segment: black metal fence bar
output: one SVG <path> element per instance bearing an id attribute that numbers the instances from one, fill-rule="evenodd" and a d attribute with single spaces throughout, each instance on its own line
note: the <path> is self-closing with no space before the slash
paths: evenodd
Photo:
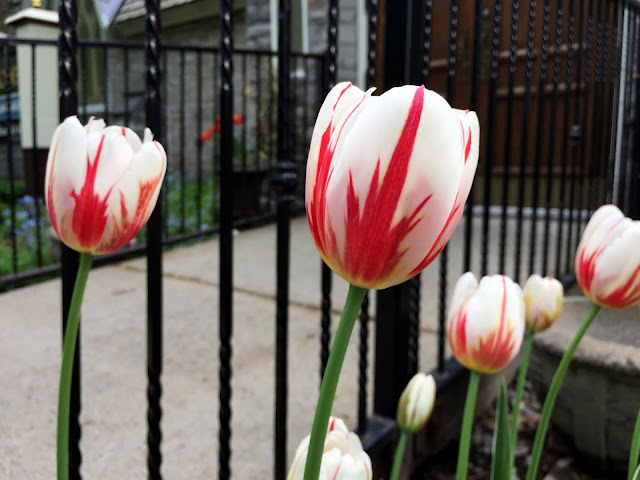
<path id="1" fill-rule="evenodd" d="M 500 46 L 502 4 L 501 0 L 495 0 L 492 18 L 491 41 L 491 50 L 489 88 L 488 119 L 488 131 L 486 145 L 483 208 L 481 259 L 480 271 L 483 276 L 488 273 L 489 251 L 490 217 L 491 193 L 491 172 L 493 171 L 494 143 L 496 120 L 496 101 Z"/>
<path id="2" fill-rule="evenodd" d="M 220 32 L 220 53 L 221 57 L 220 72 L 221 83 L 220 98 L 221 139 L 220 144 L 220 243 L 219 254 L 220 258 L 219 275 L 219 334 L 220 340 L 219 355 L 220 359 L 219 374 L 219 480 L 226 480 L 231 478 L 230 462 L 231 454 L 230 442 L 231 438 L 231 374 L 233 307 L 233 240 L 232 235 L 233 221 L 232 217 L 234 200 L 233 195 L 233 126 L 232 117 L 233 113 L 232 6 L 232 0 L 220 0 L 221 11 L 219 24 Z"/>
<path id="3" fill-rule="evenodd" d="M 565 259 L 565 271 L 569 271 L 571 267 L 572 257 L 574 246 L 573 238 L 574 234 L 574 228 L 577 218 L 576 205 L 577 173 L 578 169 L 577 160 L 577 149 L 578 139 L 576 137 L 575 127 L 579 114 L 579 96 L 577 95 L 580 81 L 580 65 L 578 61 L 575 69 L 575 79 L 570 75 L 568 75 L 569 79 L 567 86 L 566 96 L 567 118 L 572 117 L 571 123 L 567 132 L 567 140 L 570 150 L 567 159 L 570 164 L 569 197 L 568 202 L 569 212 Z M 571 0 L 569 7 L 568 70 L 572 70 L 575 62 L 577 61 L 577 54 L 575 46 L 576 36 L 576 23 L 575 0 Z"/>
<path id="4" fill-rule="evenodd" d="M 329 0 L 328 5 L 327 25 L 328 27 L 328 39 L 326 59 L 326 72 L 324 75 L 325 80 L 323 89 L 325 94 L 336 85 L 337 78 L 337 60 L 339 5 L 337 0 Z M 329 346 L 331 335 L 331 304 L 332 272 L 326 264 L 322 261 L 322 274 L 321 283 L 322 287 L 321 314 L 321 378 L 323 378 L 327 363 L 329 354 Z"/>
<path id="5" fill-rule="evenodd" d="M 369 334 L 369 293 L 366 293 L 361 306 L 359 317 L 360 322 L 359 339 L 359 367 L 358 380 L 359 384 L 358 395 L 358 417 L 357 428 L 359 432 L 365 432 L 367 425 L 367 418 L 368 414 L 367 405 Z M 367 35 L 368 33 L 366 84 L 367 88 L 375 87 L 376 81 L 376 75 L 378 15 L 378 0 L 368 0 L 367 4 L 368 20 L 369 18 Z"/>
<path id="6" fill-rule="evenodd" d="M 513 279 L 516 283 L 520 282 L 520 278 L 522 247 L 523 214 L 525 195 L 525 176 L 529 144 L 528 144 L 530 120 L 531 87 L 532 83 L 534 56 L 534 45 L 535 23 L 537 2 L 533 0 L 529 2 L 526 58 L 524 103 L 522 119 L 522 136 L 520 154 L 520 160 L 518 181 L 517 221 L 516 225 L 514 259 L 514 274 Z"/>
<path id="7" fill-rule="evenodd" d="M 32 44 L 30 47 L 32 71 L 31 82 L 31 99 L 32 109 L 31 113 L 32 135 L 31 141 L 32 145 L 31 169 L 36 173 L 36 178 L 38 178 L 39 170 L 38 165 L 37 146 L 38 148 L 37 137 L 38 132 L 37 125 L 36 107 L 37 103 L 36 81 L 37 77 L 36 46 Z M 38 267 L 42 267 L 43 263 L 42 246 L 42 240 L 41 215 L 40 203 L 36 197 L 33 202 L 36 234 L 35 236 L 36 244 L 36 263 Z M 9 117 L 6 123 L 10 126 Z"/>
<path id="8" fill-rule="evenodd" d="M 286 474 L 288 271 L 290 214 L 302 211 L 304 189 L 301 181 L 313 118 L 325 93 L 337 80 L 338 1 L 329 1 L 327 55 L 290 54 L 288 44 L 289 1 L 280 0 L 281 42 L 278 52 L 231 48 L 231 1 L 221 1 L 221 48 L 170 45 L 159 48 L 159 1 L 147 0 L 146 43 L 82 41 L 77 52 L 75 2 L 64 0 L 61 10 L 60 62 L 61 116 L 76 113 L 79 93 L 84 121 L 91 114 L 135 126 L 148 125 L 171 153 L 166 186 L 140 245 L 95 261 L 99 264 L 148 253 L 148 366 L 149 478 L 161 478 L 161 473 L 162 271 L 162 247 L 220 232 L 220 478 L 230 479 L 232 315 L 232 227 L 278 219 L 278 276 L 276 346 L 275 477 L 279 480 Z M 481 118 L 483 142 L 479 177 L 466 205 L 462 251 L 444 250 L 439 263 L 437 368 L 445 368 L 445 304 L 450 286 L 448 256 L 461 259 L 465 270 L 479 266 L 480 273 L 507 273 L 522 281 L 524 271 L 562 276 L 571 271 L 573 252 L 589 212 L 605 201 L 616 201 L 627 211 L 633 211 L 640 166 L 638 55 L 639 19 L 637 2 L 584 0 L 521 2 L 517 0 L 464 3 L 453 0 L 439 4 L 426 0 L 410 23 L 423 34 L 421 77 L 455 104 L 466 97 Z M 48 264 L 42 236 L 48 229 L 36 198 L 31 214 L 37 233 L 30 271 L 20 264 L 18 170 L 17 135 L 12 135 L 11 120 L 16 114 L 8 101 L 2 113 L 7 117 L 6 159 L 9 213 L 1 212 L 11 226 L 5 240 L 11 254 L 8 271 L 0 271 L 0 288 L 63 271 L 63 318 L 66 314 L 77 267 L 76 254 L 63 247 L 62 266 Z M 377 330 L 386 336 L 385 349 L 393 342 L 393 369 L 376 365 L 375 414 L 388 414 L 392 401 L 380 392 L 381 379 L 396 375 L 392 388 L 395 393 L 408 374 L 418 368 L 420 327 L 420 277 L 395 291 L 378 293 L 395 304 L 377 312 Z M 358 430 L 367 433 L 369 312 L 367 299 L 360 310 Z M 321 371 L 327 363 L 331 333 L 331 271 L 323 264 L 321 294 Z M 253 187 L 248 173 L 258 173 L 272 182 L 259 201 L 270 206 L 241 215 L 236 193 Z M 76 364 L 70 445 L 72 470 L 80 479 L 79 368 Z M 33 66 L 40 46 L 53 46 L 56 42 L 12 38 L 0 40 L 3 73 L 8 74 L 10 56 L 20 46 L 29 48 Z M 368 1 L 369 26 L 368 87 L 376 84 L 378 2 Z M 31 112 L 33 152 L 21 160 L 38 171 L 36 111 Z M 481 256 L 476 263 L 472 248 L 478 210 L 481 214 Z M 104 75 L 90 86 L 86 68 L 92 60 Z M 31 73 L 31 102 L 35 107 L 38 97 L 35 68 Z M 497 258 L 491 256 L 490 231 L 498 233 Z M 471 64 L 471 87 L 461 82 Z M 76 52 L 81 61 L 80 83 L 75 62 Z M 402 319 L 392 326 L 384 322 L 389 316 Z M 481 18 L 483 4 L 489 13 L 488 22 Z M 144 95 L 146 120 L 139 117 Z M 407 75 L 412 71 L 406 61 L 400 69 Z M 442 21 L 432 25 L 434 10 Z M 147 68 L 140 71 L 142 55 Z"/>
<path id="9" fill-rule="evenodd" d="M 59 62 L 60 114 L 61 120 L 69 116 L 77 114 L 77 65 L 76 61 L 77 45 L 76 27 L 77 21 L 77 9 L 75 0 L 63 0 L 60 5 L 59 14 L 60 35 L 58 40 Z M 69 478 L 73 480 L 81 480 L 80 468 L 82 461 L 82 456 L 80 448 L 81 428 L 80 422 L 81 400 L 81 326 L 79 327 L 72 376 L 70 407 L 69 440 Z M 66 332 L 66 325 L 74 286 L 79 264 L 79 254 L 63 245 L 61 253 L 62 299 L 62 316 L 63 332 Z"/>
<path id="10" fill-rule="evenodd" d="M 511 19 L 511 27 L 509 65 L 508 88 L 506 128 L 507 132 L 505 136 L 503 173 L 502 184 L 502 206 L 500 226 L 499 264 L 498 271 L 505 272 L 506 264 L 507 210 L 509 186 L 509 171 L 511 160 L 511 145 L 513 130 L 513 110 L 516 66 L 518 42 L 518 28 L 520 4 L 519 0 L 513 0 L 512 4 Z"/>
<path id="11" fill-rule="evenodd" d="M 162 232 L 163 228 L 162 205 L 156 205 L 147 224 L 147 375 L 148 379 L 147 392 L 148 409 L 147 414 L 147 442 L 148 452 L 147 456 L 148 476 L 150 480 L 161 480 L 162 454 L 161 450 L 162 434 L 161 426 L 162 412 L 161 405 L 162 387 L 161 378 L 163 367 L 163 299 Z M 162 141 L 161 117 L 162 101 L 160 95 L 161 86 L 160 55 L 160 0 L 145 0 L 146 11 L 145 20 L 146 100 L 146 123 L 158 140 Z M 108 102 L 107 96 L 104 102 Z"/>
<path id="12" fill-rule="evenodd" d="M 543 135 L 546 97 L 545 92 L 547 81 L 547 74 L 549 54 L 550 24 L 550 15 L 551 9 L 550 0 L 545 0 L 543 7 L 542 38 L 540 66 L 540 77 L 538 87 L 537 122 L 535 140 L 534 171 L 533 188 L 531 232 L 529 240 L 529 250 L 528 273 L 530 275 L 536 272 L 535 267 L 537 230 L 538 224 L 538 209 L 540 193 L 541 169 L 541 163 L 543 144 Z"/>
<path id="13" fill-rule="evenodd" d="M 288 344 L 288 326 L 290 243 L 290 203 L 294 200 L 297 182 L 295 165 L 292 161 L 291 141 L 292 107 L 291 74 L 291 40 L 290 36 L 291 20 L 291 5 L 289 0 L 280 0 L 279 5 L 278 52 L 278 90 L 279 94 L 278 109 L 278 136 L 276 168 L 272 178 L 277 196 L 277 241 L 276 342 L 276 386 L 275 397 L 276 401 L 274 421 L 275 433 L 274 445 L 275 449 L 274 476 L 275 480 L 284 480 L 288 468 L 286 456 L 287 444 L 288 364 L 287 360 Z"/>
<path id="14" fill-rule="evenodd" d="M 219 165 L 220 129 L 219 102 L 211 102 L 219 83 L 219 71 L 212 72 L 219 64 L 218 48 L 163 46 L 160 63 L 172 73 L 168 78 L 176 87 L 168 90 L 166 81 L 161 87 L 163 97 L 160 126 L 167 132 L 168 115 L 178 114 L 163 142 L 169 154 L 167 181 L 160 198 L 163 211 L 163 246 L 169 246 L 191 239 L 211 235 L 219 230 Z M 234 175 L 240 178 L 241 191 L 250 193 L 251 201 L 233 207 L 235 225 L 261 224 L 275 217 L 275 203 L 271 201 L 273 191 L 265 180 L 272 165 L 277 135 L 270 128 L 275 126 L 277 85 L 273 73 L 278 62 L 275 52 L 237 49 L 233 54 L 238 63 L 248 65 L 237 73 L 233 81 L 244 86 L 234 98 L 235 110 L 234 121 L 238 124 L 234 152 Z M 42 199 L 28 190 L 30 179 L 45 168 L 40 154 L 32 149 L 23 149 L 24 159 L 19 154 L 19 123 L 28 121 L 12 113 L 11 137 L 1 139 L 3 151 L 10 143 L 1 175 L 8 188 L 2 199 L 6 207 L 1 214 L 5 226 L 0 238 L 8 252 L 0 264 L 0 290 L 51 276 L 59 271 L 54 247 L 49 240 L 49 225 Z M 91 116 L 108 117 L 112 123 L 125 124 L 139 131 L 146 125 L 144 117 L 144 45 L 140 43 L 80 41 L 77 49 L 80 65 L 77 95 L 81 100 L 80 117 L 85 124 Z M 298 172 L 304 173 L 307 147 L 311 132 L 309 126 L 320 95 L 321 55 L 293 53 L 291 58 L 300 65 L 305 62 L 309 71 L 292 96 L 296 106 L 293 130 L 297 131 L 292 147 L 295 154 Z M 33 48 L 32 56 L 39 57 L 45 48 L 57 45 L 52 41 L 8 37 L 0 40 L 1 55 L 7 51 L 13 59 L 18 48 Z M 303 182 L 299 181 L 291 212 L 301 213 L 304 193 Z M 87 70 L 94 67 L 109 70 L 111 80 L 89 77 Z M 130 246 L 127 255 L 144 253 L 144 249 Z M 24 195 L 22 166 L 24 162 L 28 196 Z M 193 96 L 201 100 L 194 102 L 185 92 L 197 89 Z M 39 97 L 33 80 L 32 103 Z M 138 238 L 139 244 L 146 244 L 146 235 L 143 231 Z M 105 258 L 122 259 L 122 251 Z M 11 104 L 2 107 L 4 117 Z M 188 70 L 198 73 L 186 78 Z M 270 82 L 261 82 L 265 77 L 272 77 Z M 253 60 L 259 68 L 252 71 Z M 269 97 L 271 104 L 261 103 Z M 206 132 L 210 139 L 201 140 Z M 249 196 L 236 193 L 241 199 Z M 37 117 L 37 111 L 28 116 Z"/>
<path id="15" fill-rule="evenodd" d="M 448 247 L 445 245 L 440 254 L 439 269 L 438 324 L 438 333 L 439 339 L 437 357 L 437 368 L 440 373 L 444 372 L 446 351 L 445 347 L 446 327 L 446 315 L 448 264 Z M 450 0 L 448 47 L 447 54 L 447 89 L 446 97 L 450 105 L 455 104 L 455 84 L 458 32 L 458 14 L 459 6 L 457 0 Z"/>
<path id="16" fill-rule="evenodd" d="M 470 105 L 470 110 L 477 111 L 479 106 L 479 93 L 480 71 L 482 44 L 482 17 L 483 5 L 481 0 L 476 0 L 474 5 L 473 66 Z M 466 209 L 464 213 L 465 219 L 464 230 L 465 238 L 463 272 L 471 270 L 472 253 L 473 221 L 474 187 L 473 185 L 467 200 Z"/>

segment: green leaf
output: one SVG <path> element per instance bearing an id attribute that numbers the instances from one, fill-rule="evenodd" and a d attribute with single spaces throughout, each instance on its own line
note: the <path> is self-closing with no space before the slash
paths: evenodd
<path id="1" fill-rule="evenodd" d="M 640 411 L 639 411 L 636 422 L 632 438 L 632 440 L 629 460 L 628 479 L 631 480 L 636 480 L 638 476 L 638 472 L 637 468 L 638 464 L 638 459 L 640 452 Z"/>
<path id="2" fill-rule="evenodd" d="M 511 480 L 512 476 L 511 467 L 511 437 L 509 420 L 508 415 L 507 388 L 503 378 L 498 398 L 495 427 L 493 442 L 492 453 L 491 480 Z"/>
<path id="3" fill-rule="evenodd" d="M 633 476 L 632 480 L 640 480 L 640 466 L 635 470 L 635 474 Z"/>

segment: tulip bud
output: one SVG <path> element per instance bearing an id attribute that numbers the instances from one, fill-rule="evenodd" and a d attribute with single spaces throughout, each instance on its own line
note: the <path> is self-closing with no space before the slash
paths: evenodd
<path id="1" fill-rule="evenodd" d="M 536 333 L 547 329 L 554 323 L 561 313 L 563 300 L 563 287 L 560 281 L 552 277 L 542 277 L 538 274 L 534 274 L 529 277 L 524 287 L 525 317 L 526 327 L 530 330 Z"/>
<path id="2" fill-rule="evenodd" d="M 575 260 L 576 278 L 584 294 L 594 302 L 601 306 L 618 309 L 628 308 L 640 304 L 640 233 L 640 221 L 633 221 L 625 216 L 615 205 L 603 205 L 593 214 L 585 229 L 577 249 Z"/>
<path id="3" fill-rule="evenodd" d="M 525 325 L 525 307 L 521 288 L 509 278 L 501 275 L 487 276 L 482 278 L 479 284 L 476 278 L 471 272 L 467 272 L 458 280 L 452 297 L 448 319 L 448 335 L 450 347 L 456 359 L 467 368 L 482 373 L 494 373 L 504 368 L 517 355 L 522 342 Z"/>
<path id="4" fill-rule="evenodd" d="M 342 420 L 330 417 L 329 428 L 325 441 L 320 471 L 319 480 L 372 480 L 371 460 L 363 448 L 358 436 L 347 430 Z M 306 436 L 298 446 L 293 463 L 286 480 L 303 480 L 304 470 L 307 457 L 310 436 Z"/>
<path id="5" fill-rule="evenodd" d="M 421 86 L 405 86 L 392 89 L 376 98 L 348 83 L 340 83 L 329 92 L 319 112 L 313 132 L 307 165 L 305 206 L 311 232 L 320 254 L 330 268 L 357 287 L 381 289 L 406 281 L 430 264 L 447 242 L 459 220 L 469 192 L 477 163 L 479 139 L 478 119 L 473 112 L 454 110 L 441 96 Z"/>
<path id="6" fill-rule="evenodd" d="M 105 127 L 104 121 L 91 119 L 84 128 L 75 116 L 66 119 L 55 131 L 47 161 L 45 188 L 45 199 L 52 226 L 60 240 L 74 250 L 96 254 L 104 254 L 112 252 L 127 244 L 146 223 L 156 203 L 166 168 L 167 158 L 163 146 L 153 139 L 151 132 L 145 129 L 144 143 L 131 129 L 118 126 Z"/>
<path id="7" fill-rule="evenodd" d="M 422 429 L 430 417 L 434 406 L 436 389 L 435 381 L 432 375 L 425 375 L 424 373 L 418 372 L 409 382 L 403 392 L 399 400 L 397 411 L 397 422 L 401 429 L 409 433 L 415 433 Z"/>

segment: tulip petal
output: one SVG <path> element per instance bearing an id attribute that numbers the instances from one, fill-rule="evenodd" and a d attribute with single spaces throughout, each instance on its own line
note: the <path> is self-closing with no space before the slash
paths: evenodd
<path id="1" fill-rule="evenodd" d="M 449 319 L 448 332 L 450 345 L 456 358 L 466 367 L 484 373 L 493 373 L 504 368 L 519 351 L 524 331 L 524 303 L 521 288 L 507 277 L 499 275 L 482 278 L 476 292 L 463 301 L 459 309 L 455 310 Z"/>
<path id="2" fill-rule="evenodd" d="M 94 192 L 101 198 L 107 198 L 111 192 L 113 186 L 129 168 L 134 151 L 129 143 L 121 133 L 122 128 L 117 126 L 115 130 L 111 128 L 104 129 L 101 134 L 90 134 L 87 138 L 89 162 L 97 164 L 92 166 L 95 170 Z M 98 147 L 102 142 L 103 137 L 104 140 L 100 154 L 98 156 Z"/>
<path id="3" fill-rule="evenodd" d="M 149 219 L 157 200 L 166 168 L 166 154 L 163 148 L 158 142 L 153 141 L 144 143 L 138 153 L 133 156 L 129 168 L 113 187 L 113 191 L 109 199 L 107 233 L 113 232 L 102 238 L 96 249 L 96 253 L 113 251 L 125 245 L 133 238 Z"/>
<path id="4" fill-rule="evenodd" d="M 356 285 L 372 288 L 384 288 L 408 279 L 423 258 L 425 247 L 435 241 L 451 210 L 460 181 L 462 166 L 462 151 L 459 123 L 448 104 L 438 95 L 421 87 L 406 86 L 393 89 L 379 97 L 370 98 L 353 118 L 349 134 L 337 141 L 331 181 L 326 192 L 328 243 L 325 260 L 336 272 Z"/>
<path id="5" fill-rule="evenodd" d="M 626 218 L 625 224 L 620 236 L 609 243 L 607 248 L 600 255 L 595 265 L 594 278 L 590 288 L 591 294 L 596 302 L 601 302 L 605 305 L 622 305 L 626 308 L 640 303 L 640 250 L 638 246 L 640 242 L 640 222 L 633 222 Z M 622 229 L 622 224 L 616 224 Z"/>
<path id="6" fill-rule="evenodd" d="M 544 330 L 550 327 L 560 315 L 562 309 L 563 295 L 563 286 L 557 279 L 550 277 L 543 278 L 537 274 L 532 274 L 525 284 L 523 291 L 526 311 L 525 313 L 526 325 L 528 329 L 536 333 Z"/>
<path id="7" fill-rule="evenodd" d="M 478 280 L 472 272 L 465 272 L 458 280 L 455 286 L 449 306 L 449 316 L 461 308 L 463 303 L 478 289 Z"/>
<path id="8" fill-rule="evenodd" d="M 84 128 L 75 116 L 68 118 L 56 128 L 48 156 L 45 180 L 45 199 L 51 223 L 59 238 L 67 238 L 71 236 L 71 222 L 75 201 L 70 195 L 75 188 L 82 185 L 86 172 L 86 160 L 87 156 L 86 141 L 86 133 Z"/>
<path id="9" fill-rule="evenodd" d="M 124 127 L 105 127 L 104 121 L 91 119 L 84 128 L 76 117 L 69 117 L 56 129 L 49 154 L 46 175 L 46 202 L 52 225 L 61 240 L 68 246 L 78 251 L 98 254 L 111 252 L 128 242 L 142 227 L 148 218 L 157 198 L 166 167 L 166 154 L 160 144 L 150 141 L 145 146 L 133 131 Z M 145 135 L 152 138 L 150 132 Z"/>
<path id="10" fill-rule="evenodd" d="M 625 217 L 615 205 L 603 205 L 593 214 L 586 227 L 577 250 L 575 261 L 576 278 L 585 295 L 600 305 L 612 308 L 626 308 L 640 303 L 640 255 L 637 248 L 640 223 Z"/>

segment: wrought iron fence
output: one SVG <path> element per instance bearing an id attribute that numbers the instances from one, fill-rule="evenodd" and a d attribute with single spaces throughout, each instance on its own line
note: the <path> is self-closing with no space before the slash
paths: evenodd
<path id="1" fill-rule="evenodd" d="M 463 241 L 446 248 L 428 272 L 437 272 L 436 288 L 425 291 L 419 278 L 376 294 L 376 340 L 375 398 L 370 403 L 366 392 L 372 376 L 367 360 L 369 348 L 369 303 L 366 299 L 361 311 L 358 428 L 371 452 L 392 441 L 396 401 L 402 388 L 420 364 L 420 326 L 428 317 L 437 319 L 438 349 L 433 353 L 441 393 L 460 376 L 461 369 L 445 355 L 445 316 L 447 295 L 458 274 L 471 269 L 478 274 L 505 273 L 520 281 L 533 272 L 556 275 L 571 285 L 572 255 L 589 215 L 600 203 L 615 202 L 636 219 L 639 213 L 640 136 L 638 130 L 640 6 L 636 1 L 564 0 L 560 2 L 503 0 L 396 2 L 367 1 L 369 21 L 367 84 L 383 90 L 402 83 L 422 83 L 444 95 L 454 107 L 476 109 L 482 126 L 481 152 L 476 180 L 459 228 L 464 232 Z M 75 3 L 65 0 L 61 9 L 60 70 L 61 115 L 102 116 L 109 122 L 153 127 L 171 154 L 167 186 L 147 230 L 149 357 L 149 478 L 161 478 L 162 245 L 220 232 L 220 479 L 229 479 L 233 278 L 231 264 L 233 223 L 275 219 L 278 225 L 277 364 L 275 478 L 284 479 L 286 467 L 287 330 L 289 234 L 289 218 L 302 199 L 306 148 L 321 95 L 337 81 L 338 1 L 328 1 L 326 56 L 290 54 L 288 2 L 281 2 L 279 52 L 263 52 L 232 49 L 231 1 L 221 1 L 221 49 L 161 45 L 158 21 L 159 2 L 147 1 L 146 45 L 105 42 L 75 42 Z M 28 273 L 20 266 L 18 250 L 19 199 L 16 192 L 17 138 L 9 127 L 5 143 L 9 213 L 0 212 L 12 227 L 4 245 L 10 249 L 10 268 L 0 280 L 6 286 L 27 278 L 59 272 L 59 266 L 45 267 L 46 257 L 42 252 L 45 214 L 35 200 L 27 217 L 39 226 L 34 254 L 38 270 Z M 322 275 L 320 334 L 321 370 L 328 356 L 331 333 L 331 273 L 325 266 Z M 62 248 L 63 304 L 66 311 L 75 274 L 74 255 Z M 9 72 L 11 52 L 18 44 L 31 48 L 32 57 L 43 42 L 0 38 L 5 72 Z M 247 206 L 234 194 L 264 181 L 266 196 Z M 91 63 L 101 73 L 93 84 L 86 67 Z M 79 455 L 79 433 L 72 436 L 70 448 Z M 144 251 L 139 245 L 108 260 Z M 25 157 L 37 171 L 37 151 Z M 6 118 L 12 119 L 11 102 L 5 102 Z M 77 402 L 72 424 L 79 431 Z M 79 460 L 72 469 L 79 479 Z"/>
<path id="2" fill-rule="evenodd" d="M 46 55 L 56 55 L 56 41 L 10 38 L 0 38 L 0 70 L 5 78 L 17 78 L 16 57 L 32 60 L 20 74 L 29 77 L 27 81 L 4 83 L 0 119 L 0 291 L 14 285 L 50 276 L 60 270 L 59 242 L 51 234 L 43 196 L 47 141 L 38 130 L 41 117 L 57 117 L 57 100 L 38 88 L 40 75 L 36 59 Z M 218 48 L 209 47 L 165 45 L 161 53 L 162 87 L 161 132 L 153 132 L 163 137 L 169 160 L 162 200 L 163 216 L 163 245 L 171 245 L 211 235 L 219 231 L 220 207 L 220 105 L 215 97 L 220 85 L 220 53 Z M 233 142 L 234 226 L 246 226 L 263 223 L 275 218 L 275 201 L 269 178 L 277 153 L 278 64 L 276 52 L 235 48 L 232 56 L 237 68 L 232 79 L 237 87 L 233 102 L 235 130 Z M 78 117 L 84 124 L 90 117 L 103 118 L 107 124 L 127 125 L 140 134 L 145 126 L 144 45 L 139 43 L 93 41 L 81 40 L 78 45 Z M 321 99 L 322 55 L 293 53 L 291 57 L 292 82 L 291 109 L 295 116 L 290 139 L 292 155 L 299 174 L 303 176 L 311 130 Z M 105 263 L 144 253 L 147 234 L 143 231 L 127 249 L 98 260 Z M 299 212 L 303 204 L 304 186 L 301 182 L 296 190 L 295 207 Z"/>

